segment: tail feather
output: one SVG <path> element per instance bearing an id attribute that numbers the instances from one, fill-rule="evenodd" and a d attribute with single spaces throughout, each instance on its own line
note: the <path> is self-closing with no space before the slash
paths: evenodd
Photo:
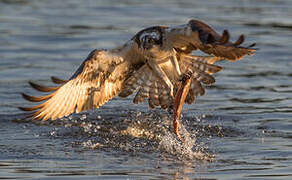
<path id="1" fill-rule="evenodd" d="M 151 74 L 151 73 L 147 75 L 146 73 L 142 73 L 144 74 L 140 74 L 140 79 L 136 82 L 138 83 L 140 87 L 135 97 L 133 102 L 136 104 L 139 103 L 144 102 L 145 98 L 148 98 L 149 96 L 150 87 L 152 79 Z"/>
<path id="2" fill-rule="evenodd" d="M 142 67 L 138 72 L 133 73 L 133 75 L 128 79 L 127 79 L 123 85 L 122 91 L 119 94 L 120 97 L 126 97 L 130 95 L 138 89 L 142 85 L 145 75 L 144 70 L 146 70 L 146 67 Z"/>
<path id="3" fill-rule="evenodd" d="M 133 100 L 133 103 L 136 104 L 144 102 L 144 98 L 141 94 L 143 93 L 141 93 L 142 89 L 139 89 L 135 96 Z"/>
<path id="4" fill-rule="evenodd" d="M 159 98 L 159 94 L 158 90 L 157 81 L 155 81 L 151 84 L 153 85 L 151 86 L 149 94 L 150 94 L 151 103 L 155 106 L 159 106 L 160 104 Z"/>

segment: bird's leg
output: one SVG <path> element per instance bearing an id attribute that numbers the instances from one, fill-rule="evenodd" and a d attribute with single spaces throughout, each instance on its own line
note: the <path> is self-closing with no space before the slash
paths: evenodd
<path id="1" fill-rule="evenodd" d="M 162 79 L 170 89 L 170 96 L 173 97 L 174 97 L 174 87 L 170 80 L 169 79 L 166 74 L 162 69 L 153 59 L 149 59 L 147 62 L 147 63 L 154 72 L 155 74 L 156 72 L 156 75 Z"/>
<path id="2" fill-rule="evenodd" d="M 170 57 L 171 62 L 174 67 L 175 72 L 178 78 L 180 78 L 181 74 L 182 74 L 180 69 L 178 61 L 175 55 L 174 55 Z"/>
<path id="3" fill-rule="evenodd" d="M 190 79 L 193 73 L 190 69 L 187 71 L 179 77 L 179 82 L 180 80 L 183 84 L 186 80 L 186 79 Z"/>
<path id="4" fill-rule="evenodd" d="M 192 74 L 192 72 L 190 72 L 190 70 L 183 74 L 181 72 L 178 61 L 175 55 L 174 55 L 170 57 L 171 62 L 174 68 L 174 69 L 179 81 L 184 81 L 185 78 L 190 79 L 190 78 Z M 175 51 L 174 49 L 173 51 Z"/>

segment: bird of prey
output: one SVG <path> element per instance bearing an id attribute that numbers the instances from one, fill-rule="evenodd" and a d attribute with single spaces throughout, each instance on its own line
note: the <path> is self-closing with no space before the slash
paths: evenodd
<path id="1" fill-rule="evenodd" d="M 221 71 L 222 67 L 212 64 L 219 60 L 224 60 L 236 61 L 246 55 L 251 55 L 255 52 L 254 44 L 247 46 L 241 46 L 244 40 L 244 36 L 240 35 L 237 41 L 233 42 L 229 41 L 229 32 L 225 29 L 221 35 L 216 32 L 208 25 L 198 20 L 193 19 L 186 24 L 173 27 L 159 26 L 155 26 L 144 29 L 139 32 L 131 39 L 122 46 L 109 50 L 93 50 L 83 62 L 69 80 L 62 80 L 52 76 L 52 81 L 59 85 L 55 87 L 48 87 L 29 82 L 30 85 L 35 89 L 42 92 L 51 92 L 43 96 L 31 96 L 23 93 L 23 98 L 29 101 L 42 103 L 29 107 L 20 107 L 21 110 L 30 112 L 30 118 L 37 120 L 54 120 L 58 118 L 66 117 L 70 114 L 97 108 L 115 96 L 126 97 L 136 92 L 133 102 L 140 103 L 148 98 L 149 108 L 160 107 L 164 109 L 173 106 L 173 100 L 181 81 L 182 77 L 186 74 L 190 75 L 191 82 L 188 93 L 184 101 L 189 104 L 193 103 L 198 95 L 204 95 L 205 91 L 203 85 L 209 85 L 216 82 L 212 74 Z M 209 56 L 196 56 L 191 53 L 196 50 L 201 50 Z"/>

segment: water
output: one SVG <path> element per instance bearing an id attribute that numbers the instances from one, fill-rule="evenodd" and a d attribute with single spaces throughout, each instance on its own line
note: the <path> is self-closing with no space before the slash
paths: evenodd
<path id="1" fill-rule="evenodd" d="M 0 0 L 0 161 L 0 179 L 195 179 L 292 179 L 292 85 L 291 81 L 292 55 L 292 2 L 288 0 L 246 0 L 242 1 L 232 0 L 211 1 L 207 0 L 138 1 L 134 0 L 122 1 L 110 1 L 70 0 L 60 1 L 54 0 L 32 1 L 18 0 Z M 175 138 L 171 129 L 171 118 L 162 110 L 149 110 L 146 105 L 133 105 L 130 98 L 115 98 L 100 109 L 79 115 L 74 115 L 55 122 L 42 124 L 23 121 L 24 114 L 18 110 L 16 106 L 29 105 L 20 96 L 21 92 L 34 93 L 27 84 L 29 79 L 46 85 L 52 75 L 64 78 L 70 77 L 91 50 L 97 48 L 112 48 L 122 44 L 143 28 L 154 25 L 174 25 L 186 23 L 190 18 L 198 18 L 208 23 L 218 31 L 229 29 L 234 39 L 244 32 L 248 42 L 257 42 L 260 49 L 255 55 L 235 63 L 219 62 L 225 69 L 216 75 L 217 82 L 207 89 L 206 95 L 198 98 L 196 104 L 184 107 L 182 120 L 185 129 L 183 132 L 188 144 L 184 145 Z"/>

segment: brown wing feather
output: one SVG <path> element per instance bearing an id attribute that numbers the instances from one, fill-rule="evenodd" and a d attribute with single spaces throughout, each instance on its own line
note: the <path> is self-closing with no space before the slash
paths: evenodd
<path id="1" fill-rule="evenodd" d="M 128 63 L 120 56 L 109 51 L 93 50 L 71 78 L 67 81 L 53 77 L 52 81 L 62 85 L 52 88 L 38 85 L 34 83 L 30 83 L 33 88 L 43 92 L 54 91 L 50 94 L 45 96 L 30 96 L 23 93 L 23 97 L 28 100 L 33 102 L 46 101 L 41 104 L 31 107 L 22 107 L 19 109 L 26 111 L 34 111 L 31 116 L 35 119 L 41 119 L 43 120 L 60 118 L 68 115 L 74 112 L 79 112 L 99 107 L 118 93 L 121 89 L 123 81 L 127 77 L 129 72 Z"/>
<path id="2" fill-rule="evenodd" d="M 148 103 L 150 108 L 154 108 L 155 106 L 159 106 L 164 109 L 168 108 L 172 105 L 173 99 L 169 93 L 170 91 L 166 85 L 162 81 L 159 77 L 155 75 L 151 69 L 146 65 L 145 65 L 137 71 L 133 73 L 131 77 L 125 81 L 122 91 L 119 95 L 125 97 L 131 94 L 137 90 L 137 92 L 133 101 L 135 104 L 139 103 L 144 102 L 145 99 L 148 99 Z M 216 82 L 212 74 L 218 72 L 223 68 L 212 64 L 219 58 L 214 59 L 214 57 L 204 57 L 185 55 L 182 54 L 179 58 L 179 64 L 181 71 L 183 74 L 187 73 L 191 71 L 192 73 L 190 89 L 185 101 L 189 104 L 193 103 L 198 95 L 205 95 L 205 90 L 202 85 L 203 84 L 208 85 Z M 177 79 L 170 79 L 175 86 L 174 91 L 175 95 L 180 83 Z"/>
<path id="3" fill-rule="evenodd" d="M 29 82 L 30 86 L 35 89 L 42 92 L 49 92 L 57 90 L 59 87 L 49 87 L 37 84 L 33 82 Z"/>
<path id="4" fill-rule="evenodd" d="M 216 32 L 208 25 L 198 20 L 190 20 L 187 25 L 170 28 L 167 29 L 167 37 L 170 38 L 170 43 L 171 41 L 173 47 L 182 51 L 188 54 L 192 51 L 198 49 L 208 54 L 225 59 L 234 61 L 240 59 L 246 55 L 252 55 L 256 49 L 250 48 L 253 46 L 249 46 L 245 47 L 239 45 L 244 42 L 244 36 L 240 35 L 238 39 L 235 43 L 230 42 L 229 39 L 230 36 L 228 31 L 224 30 L 222 35 L 220 35 Z"/>
<path id="5" fill-rule="evenodd" d="M 119 96 L 124 97 L 125 97 L 131 94 L 137 90 L 137 92 L 133 100 L 134 103 L 137 104 L 143 102 L 144 102 L 145 98 L 148 98 L 149 108 L 153 108 L 156 106 L 160 106 L 163 108 L 167 108 L 170 104 L 171 106 L 172 99 L 169 95 L 169 90 L 159 77 L 155 75 L 148 65 L 143 65 L 138 71 L 134 72 L 132 76 L 124 82 L 123 88 Z"/>
<path id="6" fill-rule="evenodd" d="M 64 84 L 69 81 L 67 80 L 63 80 L 58 78 L 54 76 L 52 76 L 51 79 L 53 83 L 58 84 Z"/>
<path id="7" fill-rule="evenodd" d="M 189 92 L 186 97 L 185 102 L 189 104 L 193 103 L 199 95 L 202 96 L 205 94 L 205 90 L 202 84 L 209 85 L 215 82 L 215 78 L 211 75 L 217 72 L 218 72 L 222 69 L 220 66 L 214 65 L 212 64 L 217 60 L 221 60 L 219 59 L 214 59 L 214 57 L 202 57 L 198 56 L 184 55 L 183 54 L 180 56 L 180 60 L 179 62 L 182 73 L 186 73 L 191 72 L 192 74 L 190 87 Z"/>

